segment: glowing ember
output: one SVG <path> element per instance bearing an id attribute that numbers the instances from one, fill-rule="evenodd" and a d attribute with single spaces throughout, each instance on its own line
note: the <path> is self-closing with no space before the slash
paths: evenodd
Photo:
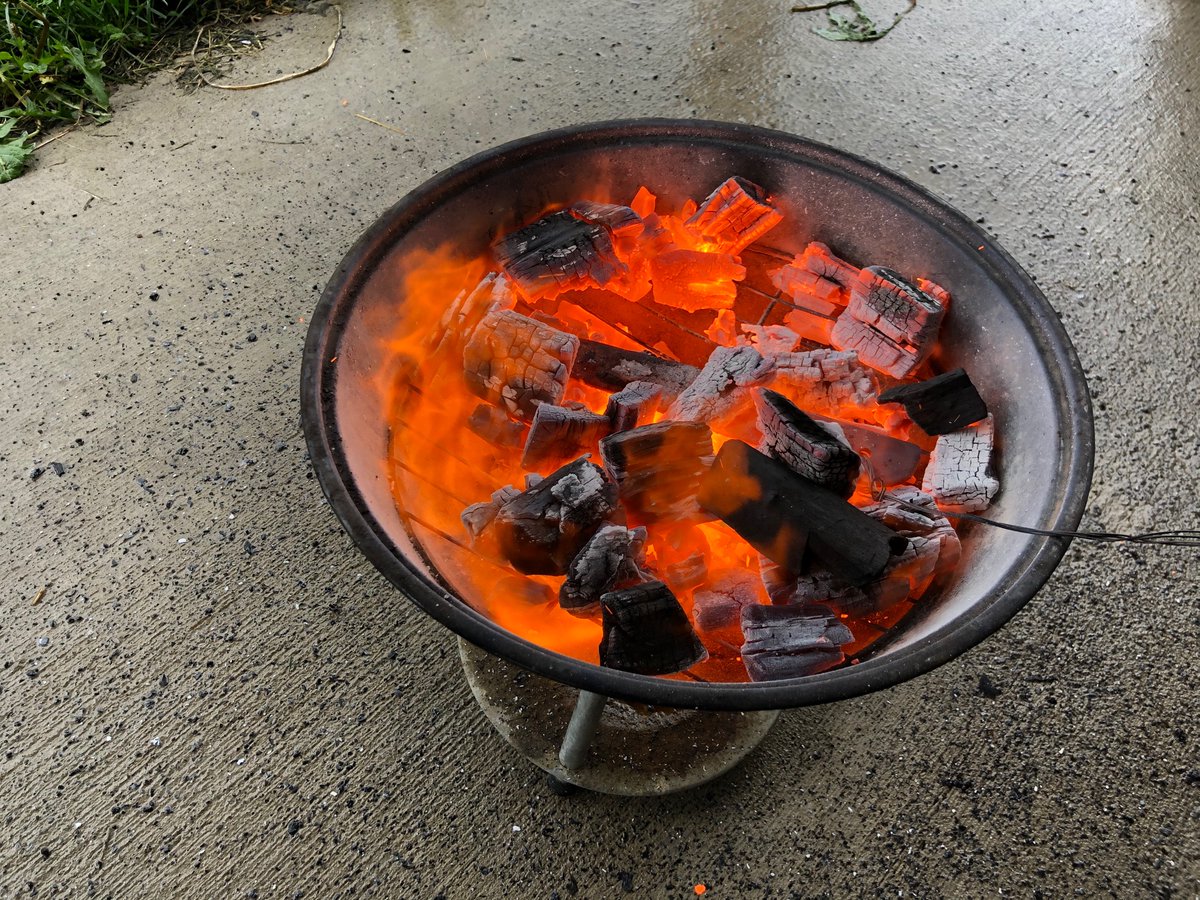
<path id="1" fill-rule="evenodd" d="M 948 291 L 923 277 L 875 265 L 859 268 L 816 241 L 789 257 L 764 244 L 784 217 L 765 189 L 735 176 L 702 200 L 665 211 L 645 186 L 633 198 L 581 197 L 502 234 L 491 253 L 464 260 L 451 247 L 409 263 L 388 348 L 398 363 L 388 380 L 394 497 L 428 561 L 457 595 L 505 629 L 556 652 L 630 671 L 714 681 L 797 677 L 853 662 L 949 576 L 961 555 L 954 527 L 939 510 L 982 509 L 999 487 L 989 470 L 994 422 L 965 372 L 937 374 L 927 362 L 952 303 Z"/>

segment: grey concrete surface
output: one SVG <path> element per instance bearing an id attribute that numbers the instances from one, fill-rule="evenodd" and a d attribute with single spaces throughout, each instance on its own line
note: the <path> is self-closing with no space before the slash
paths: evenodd
<path id="1" fill-rule="evenodd" d="M 890 36 L 873 45 L 832 44 L 810 33 L 821 15 L 791 15 L 788 3 L 616 0 L 593 3 L 346 0 L 343 42 L 323 72 L 259 91 L 184 93 L 165 72 L 144 87 L 120 89 L 111 125 L 78 130 L 41 151 L 30 174 L 0 189 L 0 283 L 5 303 L 0 358 L 0 597 L 0 896 L 689 897 L 699 882 L 715 897 L 1200 896 L 1199 564 L 1194 551 L 1076 545 L 1048 585 L 1008 627 L 957 661 L 901 687 L 846 703 L 786 713 L 758 752 L 715 784 L 667 799 L 561 798 L 488 727 L 462 676 L 452 638 L 395 593 L 355 551 L 319 495 L 299 433 L 297 381 L 306 319 L 337 260 L 374 216 L 432 173 L 483 147 L 553 126 L 630 115 L 705 116 L 783 128 L 872 158 L 919 181 L 984 223 L 1041 283 L 1075 340 L 1095 394 L 1098 470 L 1086 525 L 1120 530 L 1197 525 L 1200 242 L 1200 5 L 1184 0 L 1039 3 L 923 0 Z M 229 77 L 249 79 L 300 68 L 321 57 L 334 20 L 311 14 L 266 20 L 267 49 L 236 63 Z M 901 1 L 868 4 L 885 18 Z"/>

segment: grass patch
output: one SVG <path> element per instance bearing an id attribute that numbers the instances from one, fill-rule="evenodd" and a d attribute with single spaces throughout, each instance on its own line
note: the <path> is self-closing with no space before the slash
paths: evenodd
<path id="1" fill-rule="evenodd" d="M 271 7 L 269 0 L 4 0 L 0 27 L 0 184 L 20 174 L 35 146 L 36 138 L 49 129 L 69 123 L 108 121 L 110 106 L 106 83 L 122 82 L 153 69 L 176 53 L 198 26 L 216 19 L 244 18 L 247 13 Z"/>

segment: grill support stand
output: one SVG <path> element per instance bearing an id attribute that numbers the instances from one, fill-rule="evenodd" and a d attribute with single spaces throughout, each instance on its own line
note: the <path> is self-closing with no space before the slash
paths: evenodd
<path id="1" fill-rule="evenodd" d="M 558 758 L 562 765 L 572 771 L 581 769 L 585 764 L 588 752 L 595 738 L 608 697 L 581 689 L 559 750 Z"/>
<path id="2" fill-rule="evenodd" d="M 549 783 L 556 793 L 566 793 L 571 786 L 603 793 L 630 796 L 660 795 L 699 786 L 733 769 L 763 740 L 778 716 L 778 711 L 740 712 L 715 712 L 642 706 L 584 691 L 538 676 L 485 652 L 461 639 L 457 640 L 466 678 L 476 700 L 495 729 L 519 752 L 550 776 Z"/>

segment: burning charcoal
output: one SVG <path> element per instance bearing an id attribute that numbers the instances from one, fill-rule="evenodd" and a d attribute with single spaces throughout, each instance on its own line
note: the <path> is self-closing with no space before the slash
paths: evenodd
<path id="1" fill-rule="evenodd" d="M 832 420 L 818 415 L 813 415 L 828 428 L 837 430 L 842 438 L 866 464 L 871 474 L 886 486 L 898 484 L 907 480 L 913 476 L 921 459 L 922 451 L 919 446 L 893 437 L 882 429 L 858 423 Z"/>
<path id="2" fill-rule="evenodd" d="M 850 302 L 833 327 L 832 342 L 837 349 L 855 349 L 863 363 L 898 378 L 907 377 L 932 352 L 945 310 L 940 303 L 895 272 L 884 267 L 872 266 L 862 270 L 859 280 L 851 286 Z"/>
<path id="3" fill-rule="evenodd" d="M 559 606 L 576 616 L 586 617 L 598 613 L 601 596 L 613 590 L 629 586 L 643 580 L 644 553 L 647 534 L 644 528 L 628 529 L 619 525 L 605 525 L 598 530 L 569 565 L 566 578 L 559 591 Z"/>
<path id="4" fill-rule="evenodd" d="M 540 469 L 553 468 L 565 461 L 575 458 L 609 430 L 609 419 L 585 409 L 579 410 L 543 403 L 536 409 L 525 445 L 521 463 L 524 469 Z"/>
<path id="5" fill-rule="evenodd" d="M 860 365 L 856 353 L 823 348 L 818 350 L 780 354 L 773 357 L 776 367 L 775 374 L 768 386 L 786 394 L 810 412 L 834 417 L 845 407 L 867 408 L 875 404 L 875 381 L 870 371 Z"/>
<path id="6" fill-rule="evenodd" d="M 956 531 L 948 519 L 942 514 L 933 497 L 913 486 L 905 485 L 888 490 L 881 501 L 863 510 L 897 532 L 907 537 L 921 536 L 936 540 L 939 545 L 939 568 L 946 566 L 952 568 L 957 565 L 961 551 L 961 545 Z"/>
<path id="7" fill-rule="evenodd" d="M 750 337 L 756 350 L 766 356 L 773 356 L 792 352 L 800 342 L 801 336 L 786 326 L 780 325 L 772 325 L 766 326 L 751 324 L 742 324 L 739 329 Z"/>
<path id="8" fill-rule="evenodd" d="M 924 292 L 932 297 L 942 306 L 944 310 L 948 310 L 951 302 L 951 296 L 948 291 L 935 282 L 929 280 L 918 276 L 915 281 L 917 287 Z"/>
<path id="9" fill-rule="evenodd" d="M 864 507 L 862 511 L 908 539 L 908 543 L 902 552 L 892 555 L 877 578 L 862 586 L 850 586 L 825 569 L 814 568 L 806 574 L 797 576 L 765 560 L 761 567 L 763 581 L 774 604 L 796 604 L 827 603 L 842 613 L 859 617 L 882 611 L 904 600 L 916 601 L 932 583 L 936 570 L 948 571 L 956 565 L 960 554 L 959 540 L 953 528 L 937 508 L 932 498 L 910 485 L 887 492 L 881 502 Z"/>
<path id="10" fill-rule="evenodd" d="M 577 218 L 589 223 L 605 226 L 614 236 L 637 235 L 643 230 L 644 224 L 641 217 L 630 207 L 591 201 L 582 201 L 573 205 L 568 211 Z"/>
<path id="11" fill-rule="evenodd" d="M 859 469 L 859 458 L 847 444 L 775 391 L 760 389 L 755 394 L 762 440 L 760 448 L 770 456 L 782 462 L 798 474 L 829 489 L 840 496 L 849 497 L 853 490 Z"/>
<path id="12" fill-rule="evenodd" d="M 678 396 L 666 413 L 668 419 L 683 422 L 711 422 L 730 412 L 745 396 L 749 388 L 766 382 L 773 374 L 775 367 L 774 361 L 750 347 L 718 347 L 713 351 L 706 364 L 689 387 Z"/>
<path id="13" fill-rule="evenodd" d="M 697 551 L 678 562 L 666 566 L 664 573 L 666 582 L 675 590 L 686 590 L 697 586 L 704 582 L 708 575 L 707 555 L 703 552 Z"/>
<path id="14" fill-rule="evenodd" d="M 737 293 L 736 282 L 745 279 L 746 269 L 732 255 L 685 249 L 673 249 L 656 255 L 650 259 L 650 275 L 654 291 L 654 301 L 661 305 L 688 311 L 729 309 L 733 306 Z"/>
<path id="15" fill-rule="evenodd" d="M 626 431 L 635 428 L 644 419 L 648 419 L 657 407 L 663 392 L 661 386 L 648 382 L 631 382 L 620 391 L 610 396 L 605 414 L 612 432 Z"/>
<path id="16" fill-rule="evenodd" d="M 804 571 L 806 546 L 813 557 L 850 585 L 859 586 L 872 581 L 883 569 L 892 554 L 904 551 L 906 540 L 828 490 L 807 480 L 777 461 L 763 455 L 741 441 L 726 441 L 700 487 L 699 505 L 723 520 L 762 554 L 793 572 Z"/>
<path id="17" fill-rule="evenodd" d="M 766 191 L 757 184 L 736 176 L 730 178 L 710 194 L 685 224 L 705 242 L 716 245 L 722 253 L 737 254 L 761 237 L 782 220 L 782 214 L 770 205 Z"/>
<path id="18" fill-rule="evenodd" d="M 628 270 L 616 255 L 610 231 L 605 225 L 579 218 L 566 209 L 548 215 L 500 240 L 495 247 L 498 262 L 526 298 L 533 299 L 592 286 L 601 287 Z"/>
<path id="19" fill-rule="evenodd" d="M 563 396 L 568 376 L 578 351 L 579 339 L 574 335 L 559 331 L 510 310 L 488 313 L 479 324 L 464 351 L 464 372 L 468 388 L 476 395 L 506 409 L 510 414 L 527 421 L 532 419 L 538 403 L 558 404 Z"/>
<path id="20" fill-rule="evenodd" d="M 460 514 L 460 518 L 473 543 L 477 542 L 494 520 L 500 509 L 511 500 L 518 496 L 520 492 L 514 486 L 507 485 L 492 493 L 491 500 L 470 505 Z"/>
<path id="21" fill-rule="evenodd" d="M 673 399 L 695 380 L 700 369 L 649 353 L 627 350 L 585 339 L 581 343 L 571 374 L 585 383 L 612 392 L 619 391 L 634 382 L 649 382 L 662 387 L 664 401 Z"/>
<path id="22" fill-rule="evenodd" d="M 693 620 L 700 633 L 709 632 L 734 625 L 740 621 L 742 609 L 751 604 L 757 604 L 761 590 L 759 583 L 750 572 L 738 571 L 730 574 L 714 583 L 711 587 L 695 592 L 693 600 Z"/>
<path id="23" fill-rule="evenodd" d="M 959 368 L 919 383 L 894 387 L 880 394 L 879 403 L 902 403 L 910 418 L 927 434 L 940 435 L 959 430 L 988 416 L 988 407 L 963 369 Z"/>
<path id="24" fill-rule="evenodd" d="M 449 306 L 441 319 L 437 333 L 438 341 L 435 351 L 459 352 L 470 339 L 475 329 L 487 314 L 512 307 L 516 299 L 512 282 L 501 273 L 489 272 L 475 288 L 461 292 Z"/>
<path id="25" fill-rule="evenodd" d="M 860 277 L 860 269 L 833 254 L 828 246 L 820 242 L 811 242 L 797 259 L 796 264 L 819 277 L 835 282 L 848 290 Z"/>
<path id="26" fill-rule="evenodd" d="M 796 607 L 753 604 L 743 608 L 741 618 L 744 641 L 741 650 L 744 663 L 752 681 L 764 681 L 805 676 L 825 671 L 842 663 L 845 658 L 841 647 L 853 641 L 853 635 L 830 608 L 819 605 Z"/>
<path id="27" fill-rule="evenodd" d="M 647 522 L 660 520 L 679 521 L 697 517 L 696 493 L 713 452 L 711 431 L 702 423 L 688 423 L 664 421 L 613 434 L 601 440 L 600 451 L 604 462 L 619 486 L 621 498 L 627 510 L 636 520 Z"/>
<path id="28" fill-rule="evenodd" d="M 493 523 L 502 555 L 519 571 L 525 574 L 565 574 L 570 562 L 617 505 L 617 489 L 603 470 L 583 457 L 558 470 L 505 504 L 496 515 Z"/>
<path id="29" fill-rule="evenodd" d="M 488 443 L 498 447 L 515 448 L 523 445 L 525 438 L 525 426 L 510 419 L 504 411 L 492 405 L 479 404 L 467 419 L 467 427 L 474 433 Z"/>
<path id="30" fill-rule="evenodd" d="M 939 436 L 923 476 L 922 490 L 932 495 L 939 507 L 960 512 L 978 512 L 986 509 L 999 488 L 999 483 L 989 472 L 994 435 L 994 420 L 990 415 L 978 424 L 962 430 Z"/>
<path id="31" fill-rule="evenodd" d="M 662 582 L 653 581 L 604 594 L 601 600 L 603 635 L 599 650 L 601 665 L 620 670 L 649 675 L 661 675 L 682 671 L 707 658 L 707 653 L 688 621 L 686 614 L 673 594 Z"/>

